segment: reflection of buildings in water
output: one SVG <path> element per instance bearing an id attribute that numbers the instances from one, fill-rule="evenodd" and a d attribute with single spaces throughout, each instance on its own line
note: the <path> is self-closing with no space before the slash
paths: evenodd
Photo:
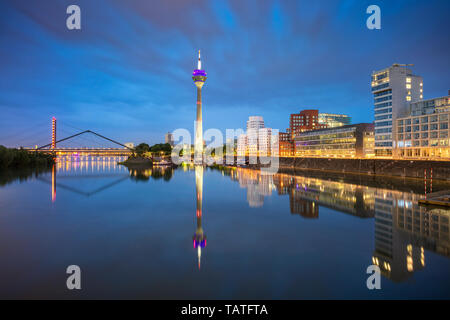
<path id="1" fill-rule="evenodd" d="M 315 203 L 314 207 L 323 206 L 363 218 L 373 217 L 373 188 L 347 183 L 304 177 L 295 177 L 293 186 L 290 194 L 292 204 L 298 202 L 301 208 L 305 207 L 305 201 Z M 316 213 L 310 213 L 306 216 L 309 216 Z M 313 207 L 310 203 L 309 207 Z M 290 208 L 296 207 L 295 205 Z"/>
<path id="2" fill-rule="evenodd" d="M 250 207 L 262 207 L 264 203 L 264 197 L 270 196 L 274 187 L 272 175 L 262 174 L 257 170 L 253 170 L 238 168 L 236 171 L 232 171 L 230 175 L 233 180 L 237 180 L 242 188 L 247 188 L 247 200 Z"/>
<path id="3" fill-rule="evenodd" d="M 291 193 L 289 198 L 290 202 L 290 208 L 291 214 L 298 214 L 305 218 L 318 218 L 319 216 L 319 206 L 315 204 L 315 202 L 309 200 L 305 200 L 300 197 L 297 197 L 297 192 L 296 194 L 295 189 L 291 189 Z"/>
<path id="4" fill-rule="evenodd" d="M 128 168 L 131 179 L 139 181 L 147 181 L 151 178 L 155 180 L 162 179 L 166 181 L 168 181 L 172 178 L 174 169 L 171 167 L 157 167 L 153 166 L 153 167 L 146 169 L 136 169 Z"/>
<path id="5" fill-rule="evenodd" d="M 396 282 L 407 280 L 414 272 L 425 268 L 425 249 L 450 257 L 449 217 L 450 211 L 439 209 L 430 209 L 418 205 L 417 201 L 421 196 L 417 194 L 378 189 L 375 196 L 375 247 L 372 262 L 379 266 L 384 276 Z"/>
<path id="6" fill-rule="evenodd" d="M 415 271 L 423 269 L 426 265 L 425 256 L 426 249 L 450 258 L 450 239 L 449 230 L 450 210 L 436 209 L 431 209 L 417 205 L 418 201 L 423 195 L 413 193 L 370 187 L 349 183 L 283 174 L 276 174 L 270 180 L 279 195 L 289 195 L 291 213 L 300 215 L 307 218 L 317 218 L 319 214 L 319 205 L 360 217 L 365 218 L 375 217 L 375 248 L 372 261 L 379 266 L 384 276 L 394 281 L 399 282 L 408 279 Z M 259 181 L 259 171 L 255 170 L 238 168 L 231 176 L 233 180 L 238 180 L 242 187 L 258 185 Z M 260 195 L 255 187 L 255 194 Z"/>
<path id="7" fill-rule="evenodd" d="M 374 203 L 373 188 L 347 183 L 338 182 L 306 177 L 287 175 L 288 174 L 261 175 L 260 171 L 248 169 L 239 168 L 231 173 L 232 180 L 238 180 L 241 186 L 247 188 L 247 199 L 250 206 L 263 206 L 264 196 L 270 196 L 274 188 L 279 195 L 289 195 L 291 213 L 300 215 L 309 218 L 317 218 L 319 213 L 319 205 L 327 207 L 361 217 L 373 217 L 373 209 Z"/>
<path id="8" fill-rule="evenodd" d="M 194 249 L 197 249 L 198 263 L 199 270 L 201 266 L 201 258 L 202 248 L 206 248 L 206 236 L 204 233 L 202 226 L 202 201 L 203 179 L 203 166 L 195 166 L 195 172 L 196 194 L 196 214 L 197 226 L 196 231 L 193 237 L 193 245 Z"/>

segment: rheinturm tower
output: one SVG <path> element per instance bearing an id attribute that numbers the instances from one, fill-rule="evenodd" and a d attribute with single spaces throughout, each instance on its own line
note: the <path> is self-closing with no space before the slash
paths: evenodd
<path id="1" fill-rule="evenodd" d="M 199 49 L 198 58 L 198 62 L 197 69 L 194 70 L 192 79 L 193 79 L 195 84 L 197 88 L 197 113 L 195 125 L 195 132 L 194 155 L 194 163 L 199 164 L 203 163 L 203 142 L 202 119 L 202 98 L 201 96 L 202 88 L 207 78 L 206 73 L 203 69 L 202 71 L 200 51 Z"/>

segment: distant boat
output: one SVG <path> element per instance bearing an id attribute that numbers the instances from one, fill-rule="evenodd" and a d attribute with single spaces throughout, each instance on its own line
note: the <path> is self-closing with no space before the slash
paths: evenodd
<path id="1" fill-rule="evenodd" d="M 156 162 L 154 162 L 154 165 L 159 166 L 165 166 L 172 165 L 172 162 L 170 161 L 164 160 L 163 158 L 163 160 Z"/>

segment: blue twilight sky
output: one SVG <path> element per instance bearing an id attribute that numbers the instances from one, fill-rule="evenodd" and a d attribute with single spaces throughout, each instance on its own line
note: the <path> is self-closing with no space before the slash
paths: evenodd
<path id="1" fill-rule="evenodd" d="M 323 112 L 347 113 L 357 122 L 373 122 L 372 99 L 369 85 L 371 72 L 396 63 L 413 63 L 415 73 L 424 77 L 424 98 L 446 95 L 450 85 L 450 37 L 450 0 L 388 0 L 299 1 L 231 0 L 225 1 L 195 0 L 0 0 L 0 144 L 11 146 L 43 144 L 49 141 L 51 116 L 57 116 L 59 138 L 82 129 L 90 129 L 124 142 L 161 142 L 165 132 L 179 128 L 193 129 L 196 93 L 190 74 L 196 65 L 197 50 L 201 48 L 208 79 L 203 91 L 203 128 L 243 128 L 249 115 L 263 115 L 267 126 L 284 130 L 288 126 L 289 114 L 305 109 L 316 108 Z M 82 30 L 71 31 L 66 28 L 66 9 L 71 3 L 81 6 Z M 366 29 L 366 7 L 374 3 L 381 7 L 382 30 Z"/>

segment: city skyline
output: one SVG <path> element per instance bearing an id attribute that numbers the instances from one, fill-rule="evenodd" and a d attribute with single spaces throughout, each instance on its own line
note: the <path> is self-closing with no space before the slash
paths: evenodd
<path id="1" fill-rule="evenodd" d="M 55 116 L 63 127 L 65 122 L 83 129 L 94 129 L 123 142 L 161 142 L 166 132 L 178 128 L 187 128 L 193 132 L 195 93 L 187 80 L 194 65 L 192 55 L 200 48 L 205 54 L 204 62 L 209 71 L 208 93 L 205 97 L 204 128 L 239 128 L 250 115 L 262 115 L 270 127 L 284 130 L 288 125 L 287 115 L 306 109 L 317 109 L 326 113 L 344 113 L 350 115 L 354 123 L 373 122 L 373 98 L 368 83 L 372 72 L 395 63 L 415 63 L 414 72 L 424 77 L 424 99 L 447 95 L 449 76 L 444 72 L 450 66 L 446 54 L 450 43 L 440 36 L 450 23 L 444 17 L 450 6 L 446 1 L 433 1 L 433 7 L 424 1 L 389 3 L 381 0 L 382 30 L 368 30 L 365 26 L 367 1 L 356 2 L 346 1 L 302 5 L 297 2 L 272 2 L 259 6 L 234 2 L 201 2 L 194 7 L 187 4 L 149 6 L 133 1 L 124 4 L 112 1 L 96 7 L 86 1 L 78 1 L 83 16 L 82 31 L 70 31 L 65 28 L 65 3 L 18 1 L 0 5 L 4 17 L 0 20 L 4 50 L 0 62 L 4 76 L 0 88 L 0 106 L 5 113 L 0 120 L 0 138 L 7 147 L 21 145 L 16 133 L 28 131 L 30 127 L 41 127 L 35 143 L 48 142 L 49 117 Z M 259 14 L 248 16 L 249 10 L 256 10 Z M 192 18 L 201 15 L 202 22 Z M 164 20 L 170 14 L 173 19 Z"/>

